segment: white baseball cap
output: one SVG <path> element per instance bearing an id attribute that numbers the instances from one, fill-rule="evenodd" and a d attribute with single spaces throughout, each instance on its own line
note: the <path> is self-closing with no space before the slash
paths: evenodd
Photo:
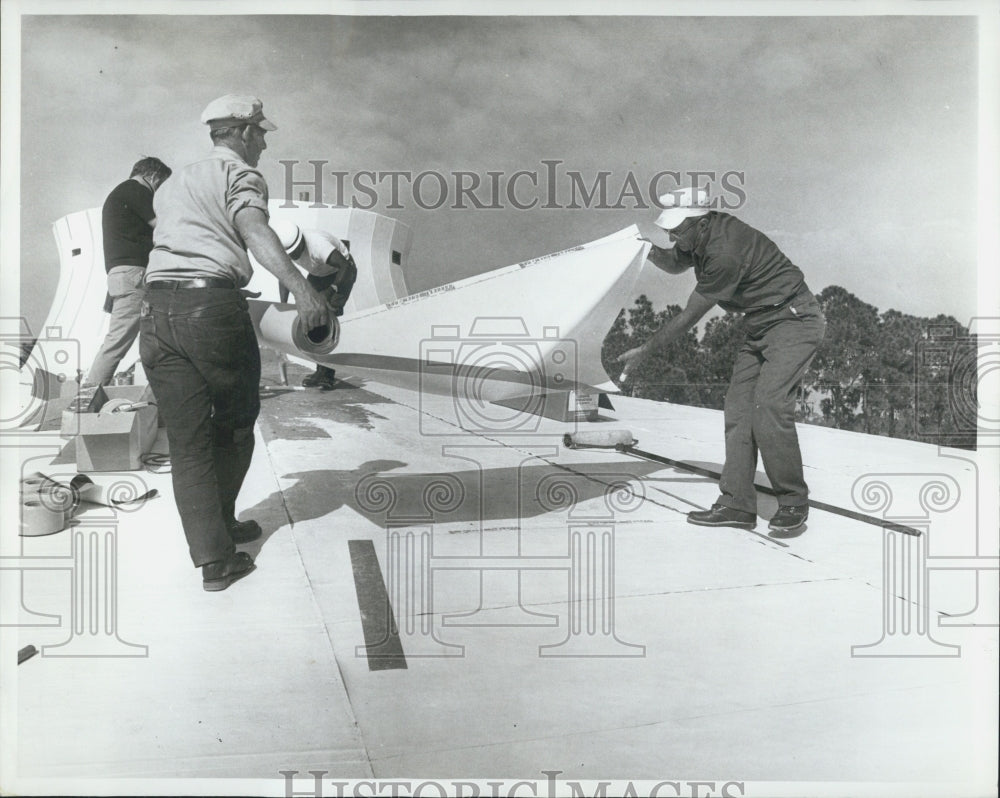
<path id="1" fill-rule="evenodd" d="M 712 210 L 710 197 L 706 188 L 687 187 L 661 195 L 658 199 L 664 210 L 655 221 L 656 225 L 666 230 L 673 229 L 682 223 L 686 218 L 706 215 Z"/>
<path id="2" fill-rule="evenodd" d="M 298 225 L 292 222 L 281 219 L 271 219 L 269 224 L 278 237 L 281 244 L 285 251 L 290 254 L 296 250 L 301 243 L 303 238 L 302 233 Z"/>

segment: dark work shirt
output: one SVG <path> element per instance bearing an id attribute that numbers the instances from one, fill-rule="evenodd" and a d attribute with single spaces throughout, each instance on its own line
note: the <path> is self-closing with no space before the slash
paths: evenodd
<path id="1" fill-rule="evenodd" d="M 748 312 L 780 304 L 807 288 L 800 269 L 791 262 L 769 238 L 732 215 L 713 211 L 700 221 L 690 256 L 674 248 L 669 251 L 675 261 L 682 265 L 693 265 L 697 282 L 695 290 L 727 311 Z M 656 253 L 660 258 L 664 250 Z"/>
<path id="2" fill-rule="evenodd" d="M 102 210 L 102 225 L 105 266 L 107 271 L 116 266 L 146 266 L 153 245 L 152 228 L 149 223 L 154 217 L 153 204 L 153 192 L 145 185 L 133 179 L 128 179 L 114 188 L 107 197 Z"/>

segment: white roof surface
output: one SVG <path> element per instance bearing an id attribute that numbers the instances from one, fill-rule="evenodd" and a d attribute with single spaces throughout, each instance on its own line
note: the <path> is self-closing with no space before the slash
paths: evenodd
<path id="1" fill-rule="evenodd" d="M 755 532 L 689 526 L 684 513 L 709 506 L 717 494 L 713 480 L 613 451 L 565 450 L 560 439 L 570 426 L 542 418 L 534 435 L 514 436 L 457 428 L 452 400 L 351 380 L 332 393 L 279 390 L 265 399 L 253 465 L 237 509 L 263 525 L 265 538 L 247 547 L 259 569 L 221 594 L 204 593 L 187 554 L 167 475 L 140 475 L 163 495 L 109 523 L 117 542 L 117 634 L 146 657 L 58 657 L 57 644 L 95 638 L 88 631 L 71 637 L 70 570 L 24 570 L 18 648 L 33 643 L 42 653 L 15 669 L 16 789 L 21 792 L 130 792 L 287 794 L 281 771 L 299 771 L 294 790 L 313 792 L 312 769 L 336 779 L 528 779 L 545 788 L 545 771 L 560 771 L 557 780 L 606 780 L 621 786 L 627 781 L 714 780 L 716 796 L 725 782 L 744 782 L 741 795 L 975 795 L 995 790 L 997 728 L 996 525 L 982 515 L 995 501 L 995 487 L 978 482 L 984 455 L 815 427 L 799 427 L 813 499 L 925 529 L 919 538 L 815 509 L 802 536 L 770 539 L 763 517 Z M 722 413 L 613 396 L 616 409 L 588 429 L 631 429 L 643 450 L 717 470 L 723 459 Z M 374 609 L 364 596 L 380 576 L 389 591 L 404 659 L 369 660 L 364 648 Z M 73 530 L 42 538 L 20 538 L 24 558 L 71 558 Z M 856 501 L 858 478 L 870 474 L 894 495 L 887 509 Z M 363 552 L 375 553 L 380 569 L 364 571 Z M 770 517 L 775 500 L 761 494 L 760 516 Z"/>

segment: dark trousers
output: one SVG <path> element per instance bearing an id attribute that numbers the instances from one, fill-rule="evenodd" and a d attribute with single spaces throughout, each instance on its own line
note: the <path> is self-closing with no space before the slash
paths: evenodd
<path id="1" fill-rule="evenodd" d="M 754 483 L 759 449 L 764 468 L 780 505 L 796 506 L 808 503 L 808 489 L 804 479 L 801 455 L 794 421 L 795 403 L 800 382 L 813 357 L 825 331 L 825 320 L 816 298 L 807 293 L 784 308 L 746 316 L 747 333 L 736 359 L 724 406 L 726 458 L 720 482 L 720 503 L 733 509 L 756 512 L 756 494 Z"/>
<path id="2" fill-rule="evenodd" d="M 328 275 L 320 276 L 309 274 L 305 277 L 311 287 L 326 298 L 327 302 L 335 316 L 339 317 L 343 315 L 345 305 L 349 298 L 357 277 L 358 272 L 353 256 L 348 259 L 341 258 L 337 255 L 341 263 L 339 270 Z M 290 292 L 282 283 L 279 287 L 279 301 L 283 303 L 287 302 Z M 327 291 L 331 286 L 336 286 L 336 292 Z"/>
<path id="3" fill-rule="evenodd" d="M 339 317 L 343 315 L 344 307 L 349 298 L 357 277 L 357 269 L 354 261 L 352 257 L 348 260 L 341 259 L 342 263 L 338 271 L 333 274 L 324 276 L 308 275 L 307 280 L 311 286 L 321 294 L 325 294 L 331 286 L 336 286 L 337 292 L 327 295 L 327 300 L 334 314 Z"/>
<path id="4" fill-rule="evenodd" d="M 238 290 L 215 288 L 179 288 L 175 290 L 147 290 L 140 315 L 140 350 L 142 362 L 165 424 L 170 448 L 172 481 L 177 506 L 193 563 L 198 566 L 225 558 L 236 549 L 227 529 L 235 520 L 235 502 L 251 461 L 254 445 L 253 427 L 259 412 L 260 353 L 246 300 Z"/>

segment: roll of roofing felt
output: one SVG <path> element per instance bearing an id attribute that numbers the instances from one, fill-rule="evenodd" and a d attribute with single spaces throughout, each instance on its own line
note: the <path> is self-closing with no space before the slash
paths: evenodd
<path id="1" fill-rule="evenodd" d="M 298 350 L 306 354 L 317 355 L 325 355 L 331 353 L 336 347 L 339 340 L 339 324 L 336 318 L 331 316 L 330 324 L 315 328 L 307 331 L 297 315 L 292 327 L 292 340 Z"/>
<path id="2" fill-rule="evenodd" d="M 61 531 L 65 526 L 65 513 L 60 509 L 51 505 L 40 498 L 33 498 L 22 501 L 21 510 L 20 536 L 45 536 Z"/>
<path id="3" fill-rule="evenodd" d="M 327 355 L 333 352 L 339 343 L 340 331 L 339 323 L 336 318 L 331 316 L 329 325 L 307 331 L 293 305 L 263 305 L 258 325 L 261 338 L 271 347 L 293 355 L 299 353 L 308 357 Z"/>

